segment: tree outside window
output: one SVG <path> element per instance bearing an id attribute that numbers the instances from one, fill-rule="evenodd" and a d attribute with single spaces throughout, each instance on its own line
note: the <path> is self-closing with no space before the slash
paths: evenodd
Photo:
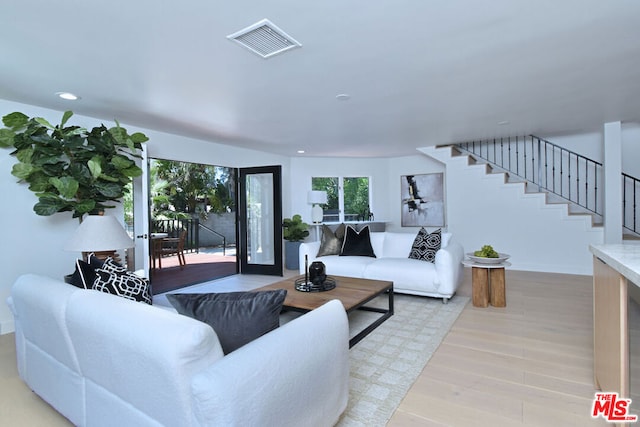
<path id="1" fill-rule="evenodd" d="M 312 177 L 312 190 L 319 190 L 327 192 L 327 204 L 323 205 L 324 214 L 323 218 L 323 222 L 337 222 L 367 220 L 371 219 L 370 212 L 370 193 L 369 189 L 370 185 L 368 177 Z"/>

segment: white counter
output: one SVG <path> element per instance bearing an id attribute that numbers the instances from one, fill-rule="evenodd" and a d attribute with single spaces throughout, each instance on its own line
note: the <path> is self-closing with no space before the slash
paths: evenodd
<path id="1" fill-rule="evenodd" d="M 599 244 L 595 245 L 590 245 L 589 249 L 593 255 L 599 258 L 616 271 L 626 277 L 629 281 L 634 283 L 636 286 L 640 286 L 640 244 Z"/>

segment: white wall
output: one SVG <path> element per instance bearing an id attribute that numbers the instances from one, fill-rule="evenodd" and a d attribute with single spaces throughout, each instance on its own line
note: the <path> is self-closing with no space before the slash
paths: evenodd
<path id="1" fill-rule="evenodd" d="M 544 195 L 525 193 L 523 184 L 513 184 L 505 183 L 503 174 L 486 174 L 484 165 L 469 166 L 465 157 L 450 158 L 447 150 L 428 147 L 424 152 L 446 162 L 447 217 L 449 228 L 458 242 L 462 244 L 466 252 L 471 252 L 487 244 L 493 246 L 497 251 L 510 254 L 512 266 L 514 270 L 539 271 L 589 275 L 592 271 L 592 258 L 588 248 L 591 243 L 602 243 L 603 233 L 601 228 L 595 229 L 591 227 L 591 218 L 586 216 L 569 216 L 565 205 L 546 205 Z"/>
<path id="2" fill-rule="evenodd" d="M 63 251 L 62 248 L 79 223 L 77 219 L 72 219 L 70 213 L 61 213 L 48 217 L 42 217 L 35 214 L 32 209 L 37 199 L 25 184 L 18 184 L 10 172 L 16 158 L 9 155 L 11 149 L 0 149 L 0 191 L 3 207 L 0 211 L 0 218 L 3 225 L 3 243 L 0 249 L 0 270 L 3 274 L 0 280 L 0 334 L 11 332 L 13 328 L 13 320 L 9 310 L 5 303 L 11 285 L 20 274 L 35 273 L 61 279 L 65 275 L 73 272 L 75 259 L 81 254 Z M 231 167 L 273 165 L 283 165 L 283 198 L 285 206 L 290 204 L 288 192 L 290 178 L 289 171 L 289 158 L 192 139 L 127 125 L 125 118 L 118 118 L 122 126 L 126 127 L 129 132 L 140 131 L 146 134 L 150 139 L 148 143 L 150 156 L 175 159 L 185 161 L 202 162 Z M 31 116 L 44 117 L 53 124 L 59 123 L 63 112 L 0 100 L 0 117 L 17 110 Z M 114 124 L 93 118 L 74 115 L 69 123 L 90 128 L 104 122 L 108 127 Z M 122 217 L 122 210 L 113 209 L 106 213 Z"/>

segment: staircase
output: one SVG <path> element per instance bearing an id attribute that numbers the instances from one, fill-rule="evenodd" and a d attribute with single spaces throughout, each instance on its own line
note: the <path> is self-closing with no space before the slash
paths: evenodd
<path id="1" fill-rule="evenodd" d="M 485 244 L 491 244 L 497 250 L 511 255 L 510 261 L 513 269 L 527 271 L 539 271 L 576 274 L 592 274 L 592 256 L 588 249 L 590 244 L 602 244 L 604 231 L 601 225 L 601 217 L 590 202 L 589 207 L 577 206 L 573 207 L 564 197 L 554 196 L 536 183 L 524 178 L 524 166 L 520 167 L 521 173 L 508 172 L 498 165 L 490 165 L 478 155 L 470 155 L 458 147 L 447 146 L 443 147 L 425 147 L 418 150 L 424 154 L 445 164 L 447 227 L 459 240 L 467 252 L 480 248 Z M 527 174 L 531 173 L 530 162 L 527 166 Z"/>
<path id="2" fill-rule="evenodd" d="M 603 176 L 602 164 L 598 162 L 533 135 L 521 137 L 512 137 L 462 143 L 453 146 L 459 155 L 470 155 L 470 162 L 486 162 L 490 172 L 505 173 L 509 182 L 523 182 L 527 192 L 540 192 L 545 194 L 547 203 L 560 204 L 567 204 L 568 212 L 573 215 L 591 215 L 593 225 L 603 226 L 604 199 L 602 190 Z M 621 183 L 623 191 L 623 237 L 628 238 L 640 238 L 640 216 L 637 210 L 637 196 L 640 192 L 640 180 L 623 173 Z"/>

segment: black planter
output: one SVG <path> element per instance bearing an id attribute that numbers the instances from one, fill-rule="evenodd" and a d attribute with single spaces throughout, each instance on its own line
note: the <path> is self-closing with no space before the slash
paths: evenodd
<path id="1" fill-rule="evenodd" d="M 285 241 L 285 268 L 289 270 L 299 270 L 299 248 L 302 242 L 299 241 L 295 242 L 289 241 Z"/>

